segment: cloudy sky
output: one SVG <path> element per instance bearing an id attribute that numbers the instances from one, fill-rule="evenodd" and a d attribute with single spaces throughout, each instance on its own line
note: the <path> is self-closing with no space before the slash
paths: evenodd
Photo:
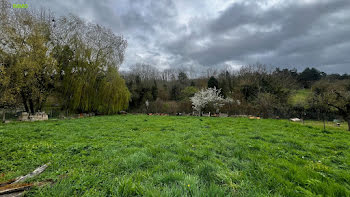
<path id="1" fill-rule="evenodd" d="M 225 0 L 71 0 L 31 0 L 27 2 L 31 8 L 41 6 L 50 9 L 58 15 L 62 15 L 70 12 L 87 20 L 104 25 L 110 28 L 117 34 L 123 35 L 128 41 L 126 59 L 121 68 L 126 70 L 129 65 L 139 62 L 151 64 L 161 69 L 166 68 L 191 67 L 201 70 L 208 68 L 222 68 L 226 67 L 237 68 L 241 65 L 252 64 L 258 62 L 274 66 L 303 69 L 308 66 L 315 67 L 325 72 L 350 73 L 350 0 Z"/>

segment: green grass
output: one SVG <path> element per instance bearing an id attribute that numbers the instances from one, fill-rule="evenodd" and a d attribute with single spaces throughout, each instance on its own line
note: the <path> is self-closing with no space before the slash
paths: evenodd
<path id="1" fill-rule="evenodd" d="M 340 126 L 339 127 L 332 121 L 326 121 L 326 130 L 332 129 L 330 130 L 336 130 L 341 131 L 348 130 L 348 124 L 345 122 L 341 122 Z M 303 122 L 305 123 L 299 122 L 299 124 L 304 124 L 304 126 L 310 126 L 321 129 L 323 130 L 324 126 L 324 123 L 322 121 L 318 121 L 306 120 Z"/>
<path id="2" fill-rule="evenodd" d="M 289 102 L 294 105 L 299 104 L 297 103 L 301 104 L 300 103 L 306 104 L 308 103 L 307 101 L 310 96 L 312 96 L 312 92 L 311 89 L 302 89 L 294 91 L 289 99 Z"/>
<path id="3" fill-rule="evenodd" d="M 80 119 L 27 123 L 0 124 L 0 182 L 25 174 L 46 163 L 51 162 L 49 168 L 39 176 L 29 181 L 52 179 L 57 183 L 53 185 L 28 191 L 27 196 L 318 196 L 350 196 L 350 132 L 336 128 L 329 128 L 325 133 L 321 128 L 280 120 L 250 120 L 242 118 L 176 117 L 170 117 L 135 115 L 125 116 L 105 116 Z"/>

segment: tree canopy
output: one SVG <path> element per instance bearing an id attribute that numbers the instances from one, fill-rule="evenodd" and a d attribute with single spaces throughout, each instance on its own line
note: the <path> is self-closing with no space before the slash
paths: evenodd
<path id="1" fill-rule="evenodd" d="M 350 80 L 334 81 L 332 82 L 324 80 L 320 81 L 313 86 L 314 100 L 318 103 L 319 107 L 317 108 L 325 110 L 332 110 L 330 109 L 336 110 L 336 111 L 339 115 L 343 117 L 344 120 L 348 122 L 349 130 L 350 132 Z"/>
<path id="2" fill-rule="evenodd" d="M 76 112 L 114 113 L 127 108 L 130 97 L 130 94 L 123 79 L 119 76 L 118 69 L 123 60 L 127 42 L 122 36 L 115 35 L 111 30 L 96 24 L 88 23 L 73 15 L 65 16 L 55 19 L 42 13 L 38 13 L 33 11 L 8 9 L 7 7 L 1 7 L 1 13 L 0 32 L 2 36 L 0 44 L 0 76 L 0 89 L 2 97 L 0 101 L 2 105 L 23 106 L 26 111 L 32 113 L 42 110 L 48 98 L 55 96 L 58 103 L 62 108 Z"/>

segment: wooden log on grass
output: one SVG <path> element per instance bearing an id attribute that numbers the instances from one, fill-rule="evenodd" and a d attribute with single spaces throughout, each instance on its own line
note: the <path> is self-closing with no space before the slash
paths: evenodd
<path id="1" fill-rule="evenodd" d="M 3 197 L 4 195 L 11 196 L 20 196 L 25 191 L 30 189 L 35 186 L 38 187 L 44 186 L 50 184 L 54 182 L 51 180 L 48 181 L 46 181 L 34 183 L 15 183 L 11 184 L 1 187 L 0 188 L 0 197 Z"/>
<path id="2" fill-rule="evenodd" d="M 5 196 L 12 197 L 17 196 L 21 196 L 25 190 L 27 190 L 34 186 L 43 186 L 53 182 L 51 181 L 47 181 L 35 183 L 21 183 L 28 179 L 36 176 L 40 174 L 47 168 L 50 163 L 48 163 L 44 165 L 39 167 L 32 172 L 24 176 L 21 176 L 3 183 L 0 183 L 0 195 L 1 197 Z"/>
<path id="3" fill-rule="evenodd" d="M 44 164 L 44 165 L 39 167 L 32 172 L 24 176 L 23 176 L 16 178 L 16 180 L 12 183 L 16 183 L 23 182 L 27 179 L 31 178 L 40 174 L 47 168 L 50 163 L 46 163 L 48 164 Z"/>
<path id="4" fill-rule="evenodd" d="M 7 194 L 13 193 L 17 193 L 22 192 L 31 188 L 34 184 L 30 183 L 30 184 L 25 183 L 22 183 L 18 184 L 11 184 L 1 187 L 0 188 L 0 196 Z"/>
<path id="5" fill-rule="evenodd" d="M 0 187 L 4 187 L 3 186 L 11 184 L 15 181 L 16 181 L 16 179 L 12 179 L 10 180 L 9 180 L 5 182 L 0 183 Z"/>

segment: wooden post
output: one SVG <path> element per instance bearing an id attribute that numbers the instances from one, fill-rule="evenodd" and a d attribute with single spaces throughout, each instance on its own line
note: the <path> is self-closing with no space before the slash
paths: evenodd
<path id="1" fill-rule="evenodd" d="M 326 129 L 326 122 L 324 112 L 323 115 L 323 120 L 324 128 L 324 132 Z"/>

